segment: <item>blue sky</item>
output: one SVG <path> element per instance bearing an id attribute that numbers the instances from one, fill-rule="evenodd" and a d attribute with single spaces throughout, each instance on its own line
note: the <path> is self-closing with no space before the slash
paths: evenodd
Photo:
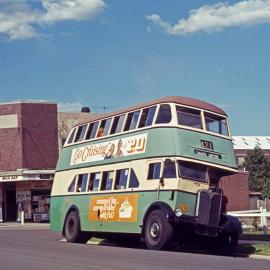
<path id="1" fill-rule="evenodd" d="M 75 110 L 84 105 L 91 106 L 93 111 L 101 111 L 101 107 L 106 106 L 110 111 L 159 97 L 171 95 L 187 96 L 204 100 L 222 107 L 230 116 L 233 135 L 269 135 L 270 95 L 270 0 L 223 1 L 217 0 L 205 1 L 193 0 L 50 0 L 0 0 L 0 102 L 19 100 L 46 100 L 59 102 L 64 110 Z"/>

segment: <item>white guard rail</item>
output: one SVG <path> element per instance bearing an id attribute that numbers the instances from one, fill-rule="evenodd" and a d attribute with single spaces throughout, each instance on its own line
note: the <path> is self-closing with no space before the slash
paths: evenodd
<path id="1" fill-rule="evenodd" d="M 266 226 L 267 228 L 267 217 L 270 217 L 270 211 L 267 212 L 267 211 L 268 210 L 261 207 L 259 208 L 261 209 L 255 210 L 237 211 L 235 211 L 227 212 L 228 215 L 239 217 L 259 217 L 260 219 L 260 226 L 262 227 Z"/>

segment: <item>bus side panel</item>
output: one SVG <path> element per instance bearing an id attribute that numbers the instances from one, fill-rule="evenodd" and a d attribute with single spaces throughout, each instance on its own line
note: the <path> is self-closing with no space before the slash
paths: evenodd
<path id="1" fill-rule="evenodd" d="M 109 218 L 106 220 L 103 218 L 99 219 L 91 220 L 85 211 L 81 214 L 81 219 L 82 229 L 85 230 L 103 232 L 135 233 L 141 233 L 142 229 L 140 225 L 143 225 L 143 219 L 148 208 L 155 202 L 163 202 L 169 205 L 173 211 L 177 206 L 180 206 L 184 214 L 187 215 L 194 216 L 195 211 L 196 199 L 196 195 L 192 194 L 175 191 L 161 191 L 159 197 L 159 201 L 157 198 L 157 191 L 142 192 L 138 194 L 138 205 L 132 205 L 134 211 L 137 207 L 136 219 L 133 221 L 114 220 Z M 129 198 L 130 196 L 134 196 L 134 193 L 126 193 L 122 194 L 116 194 L 104 195 L 109 199 L 113 200 L 120 196 L 124 196 L 125 198 Z M 94 195 L 96 200 L 100 199 L 98 198 L 104 199 L 104 196 L 98 195 Z M 113 209 L 108 205 L 107 205 L 108 209 Z M 105 213 L 101 211 L 100 214 L 102 215 Z M 117 212 L 113 214 L 117 217 Z"/>
<path id="2" fill-rule="evenodd" d="M 237 168 L 232 141 L 228 139 L 219 137 L 212 135 L 179 128 L 164 128 L 159 128 L 140 131 L 135 132 L 131 134 L 121 136 L 117 136 L 113 138 L 106 138 L 98 142 L 86 142 L 79 145 L 74 145 L 63 149 L 57 164 L 57 171 L 61 171 L 72 168 L 74 169 L 92 166 L 103 165 L 139 159 L 167 156 L 176 156 L 190 158 L 202 161 L 210 162 L 218 165 L 227 166 L 233 168 Z M 76 164 L 71 165 L 71 158 L 73 151 L 82 147 L 92 146 L 101 144 L 107 147 L 111 141 L 123 138 L 129 137 L 146 134 L 147 134 L 146 148 L 145 152 L 134 155 L 130 155 L 109 159 L 103 159 L 99 160 L 96 156 L 96 160 L 89 160 L 89 162 L 85 162 L 79 159 Z M 212 149 L 204 148 L 203 141 L 207 142 L 214 148 Z M 167 141 L 163 141 L 165 137 Z"/>
<path id="3" fill-rule="evenodd" d="M 62 231 L 64 224 L 65 218 L 70 208 L 74 206 L 78 209 L 80 218 L 81 228 L 84 231 L 112 232 L 127 233 L 140 233 L 144 216 L 149 207 L 155 202 L 163 202 L 169 205 L 173 211 L 176 207 L 180 207 L 184 215 L 194 216 L 196 204 L 196 194 L 192 194 L 178 191 L 161 191 L 159 195 L 159 199 L 157 199 L 157 191 L 141 192 L 138 195 L 138 200 L 137 205 L 132 205 L 133 209 L 137 208 L 136 219 L 133 221 L 110 220 L 110 217 L 106 220 L 103 218 L 92 220 L 89 218 L 90 204 L 91 200 L 89 195 L 61 196 L 51 197 L 51 229 L 54 231 Z M 129 196 L 134 196 L 134 193 L 126 193 L 122 194 L 91 195 L 92 199 L 98 200 L 106 197 L 111 200 L 120 196 L 124 196 L 125 198 L 129 198 Z M 111 206 L 107 204 L 106 206 L 108 210 L 101 211 L 101 217 L 104 212 L 111 210 Z"/>
<path id="4" fill-rule="evenodd" d="M 51 230 L 59 232 L 62 231 L 63 226 L 64 214 L 63 209 L 64 201 L 64 197 L 51 197 L 50 216 L 50 222 Z"/>

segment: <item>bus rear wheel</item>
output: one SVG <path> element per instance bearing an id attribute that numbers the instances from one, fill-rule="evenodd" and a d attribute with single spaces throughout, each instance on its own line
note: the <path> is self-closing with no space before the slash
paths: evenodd
<path id="1" fill-rule="evenodd" d="M 144 234 L 145 238 L 145 242 L 149 250 L 150 249 L 155 250 L 159 250 L 166 247 L 169 243 L 172 237 L 173 232 L 173 228 L 172 226 L 168 221 L 166 217 L 164 212 L 161 210 L 154 210 L 147 218 L 145 226 L 145 230 Z"/>
<path id="2" fill-rule="evenodd" d="M 76 211 L 70 211 L 66 219 L 64 229 L 65 237 L 68 242 L 77 243 L 85 243 L 89 240 L 90 236 L 87 232 L 82 232 L 80 226 L 80 222 L 79 217 Z"/>

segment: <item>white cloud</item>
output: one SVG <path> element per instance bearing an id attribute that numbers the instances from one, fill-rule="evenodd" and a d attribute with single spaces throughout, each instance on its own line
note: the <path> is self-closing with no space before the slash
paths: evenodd
<path id="1" fill-rule="evenodd" d="M 145 18 L 155 25 L 159 26 L 165 33 L 172 35 L 186 35 L 201 31 L 207 32 L 220 31 L 225 28 L 237 26 L 246 26 L 270 22 L 270 0 L 248 0 L 239 2 L 233 5 L 229 5 L 228 3 L 219 3 L 212 5 L 204 5 L 197 9 L 191 10 L 187 19 L 180 19 L 174 26 L 163 20 L 158 14 L 147 15 Z"/>
<path id="2" fill-rule="evenodd" d="M 1 9 L 0 14 L 0 34 L 6 34 L 11 39 L 26 39 L 41 36 L 36 27 L 42 25 L 51 25 L 61 21 L 70 20 L 89 20 L 96 16 L 104 10 L 106 6 L 103 0 L 38 0 L 35 2 L 40 4 L 40 9 L 31 7 L 30 2 L 32 1 L 25 0 L 20 2 L 20 5 L 16 4 L 11 4 L 6 7 L 7 1 L 0 2 L 5 8 Z"/>

